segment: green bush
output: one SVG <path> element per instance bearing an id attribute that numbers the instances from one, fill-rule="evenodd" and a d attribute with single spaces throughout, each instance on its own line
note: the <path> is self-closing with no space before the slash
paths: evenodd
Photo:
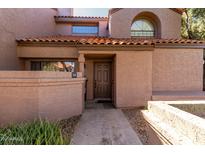
<path id="1" fill-rule="evenodd" d="M 51 123 L 47 121 L 36 120 L 36 121 L 29 123 L 24 123 L 16 125 L 12 125 L 6 128 L 1 128 L 0 131 L 0 145 L 59 145 L 66 144 L 66 142 L 63 138 L 61 131 L 57 123 Z"/>

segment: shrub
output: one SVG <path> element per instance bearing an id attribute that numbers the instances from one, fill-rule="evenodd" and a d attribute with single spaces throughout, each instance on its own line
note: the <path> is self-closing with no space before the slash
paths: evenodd
<path id="1" fill-rule="evenodd" d="M 3 145 L 57 145 L 66 144 L 66 142 L 63 138 L 61 131 L 57 123 L 51 123 L 47 121 L 36 120 L 36 121 L 28 123 L 23 123 L 16 125 L 12 125 L 6 128 L 1 128 L 0 131 L 0 144 Z"/>

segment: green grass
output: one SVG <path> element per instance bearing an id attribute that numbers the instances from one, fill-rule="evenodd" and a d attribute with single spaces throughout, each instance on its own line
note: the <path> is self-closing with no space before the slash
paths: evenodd
<path id="1" fill-rule="evenodd" d="M 61 130 L 58 124 L 56 123 L 51 123 L 47 121 L 36 120 L 36 121 L 28 123 L 23 123 L 16 125 L 12 125 L 8 127 L 4 128 L 0 128 L 0 145 L 58 145 L 67 144 L 67 142 L 63 137 L 61 133 Z"/>

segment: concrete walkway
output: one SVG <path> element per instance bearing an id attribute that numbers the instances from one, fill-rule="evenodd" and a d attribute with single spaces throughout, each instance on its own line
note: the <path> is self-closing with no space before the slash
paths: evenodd
<path id="1" fill-rule="evenodd" d="M 137 135 L 134 131 L 126 118 L 120 109 L 86 109 L 82 116 L 80 121 L 74 133 L 74 135 L 71 141 L 71 144 L 84 145 L 140 145 L 141 143 Z"/>

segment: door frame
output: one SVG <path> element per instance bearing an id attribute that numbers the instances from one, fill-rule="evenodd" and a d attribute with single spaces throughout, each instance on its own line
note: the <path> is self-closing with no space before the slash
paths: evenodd
<path id="1" fill-rule="evenodd" d="M 112 92 L 112 85 L 113 87 L 112 83 L 113 71 L 113 65 L 112 67 L 113 63 L 113 60 L 109 59 L 104 59 L 106 60 L 95 60 L 93 63 L 93 69 L 94 67 L 93 72 L 93 99 L 96 100 L 107 100 L 111 101 L 113 100 L 112 95 L 113 95 Z M 109 63 L 110 65 L 110 71 L 109 69 L 110 73 L 110 98 L 96 98 L 95 89 L 95 74 L 96 70 L 95 65 L 98 63 Z"/>

